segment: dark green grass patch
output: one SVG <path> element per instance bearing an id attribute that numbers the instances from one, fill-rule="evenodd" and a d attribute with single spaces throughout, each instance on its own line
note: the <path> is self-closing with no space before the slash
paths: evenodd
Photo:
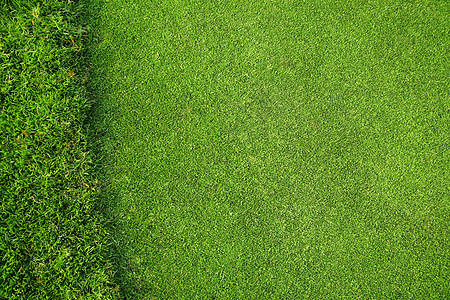
<path id="1" fill-rule="evenodd" d="M 440 299 L 450 298 L 449 207 L 450 112 L 448 59 L 449 39 L 449 4 L 443 1 L 136 1 L 113 0 L 106 2 L 101 17 L 102 40 L 97 49 L 96 66 L 105 70 L 106 75 L 95 84 L 103 90 L 98 106 L 97 128 L 107 131 L 103 144 L 113 164 L 106 164 L 114 197 L 108 213 L 116 223 L 115 243 L 126 256 L 122 282 L 133 282 L 143 299 Z"/>
<path id="2" fill-rule="evenodd" d="M 86 112 L 90 104 L 86 96 L 84 85 L 87 74 L 81 62 L 87 29 L 81 25 L 82 9 L 81 1 L 9 1 L 7 6 L 2 1 L 0 25 L 0 240 L 0 299 L 104 299 L 115 298 L 117 290 L 111 281 L 112 275 L 111 265 L 106 256 L 107 234 L 98 212 L 97 184 L 91 174 L 90 155 L 87 150 L 84 121 Z"/>

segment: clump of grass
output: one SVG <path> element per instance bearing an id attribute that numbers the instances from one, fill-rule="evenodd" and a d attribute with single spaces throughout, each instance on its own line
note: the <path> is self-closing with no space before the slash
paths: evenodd
<path id="1" fill-rule="evenodd" d="M 91 104 L 86 96 L 84 84 L 87 77 L 81 59 L 84 50 L 83 43 L 89 31 L 80 22 L 83 11 L 82 1 L 47 0 L 43 1 L 31 0 L 24 1 L 10 0 L 0 8 L 0 230 L 0 299 L 111 299 L 120 297 L 118 289 L 112 282 L 113 270 L 107 255 L 107 232 L 100 216 L 97 192 L 98 185 L 92 175 L 84 125 L 87 110 Z"/>

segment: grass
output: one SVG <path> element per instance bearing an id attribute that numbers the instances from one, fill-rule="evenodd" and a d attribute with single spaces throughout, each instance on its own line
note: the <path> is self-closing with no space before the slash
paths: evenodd
<path id="1" fill-rule="evenodd" d="M 119 279 L 124 297 L 150 299 L 368 299 L 441 299 L 450 297 L 449 248 L 449 155 L 450 109 L 448 65 L 449 33 L 449 4 L 442 1 L 389 1 L 344 3 L 340 1 L 217 1 L 131 1 L 116 0 L 103 2 L 97 21 L 100 39 L 93 49 L 93 62 L 97 73 L 92 84 L 97 100 L 92 123 L 97 132 L 95 147 L 107 157 L 100 164 L 106 184 L 104 196 L 111 202 L 106 213 L 115 225 L 114 242 L 123 257 Z"/>
<path id="2" fill-rule="evenodd" d="M 0 299 L 394 299 L 445 299 L 450 297 L 449 209 L 450 117 L 449 76 L 449 4 L 443 1 L 389 1 L 344 3 L 340 1 L 182 1 L 108 0 L 65 1 L 8 0 L 0 6 L 0 276 Z"/>
<path id="3" fill-rule="evenodd" d="M 112 280 L 114 269 L 109 255 L 107 226 L 100 213 L 101 202 L 97 192 L 99 188 L 90 161 L 92 156 L 88 152 L 86 114 L 92 103 L 86 93 L 85 84 L 89 75 L 83 62 L 85 52 L 84 43 L 88 35 L 88 29 L 83 22 L 84 13 L 81 1 L 66 1 L 52 0 L 42 1 L 29 0 L 1 2 L 0 13 L 0 200 L 0 299 L 116 299 L 120 295 Z"/>

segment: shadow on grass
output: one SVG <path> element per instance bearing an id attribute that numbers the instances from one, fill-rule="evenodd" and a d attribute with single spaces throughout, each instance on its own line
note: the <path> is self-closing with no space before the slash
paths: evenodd
<path id="1" fill-rule="evenodd" d="M 88 27 L 88 34 L 85 43 L 84 59 L 83 64 L 88 74 L 88 80 L 86 86 L 87 96 L 92 102 L 85 124 L 87 134 L 88 146 L 93 162 L 93 167 L 96 177 L 99 181 L 99 211 L 109 235 L 107 254 L 114 268 L 113 283 L 116 287 L 116 292 L 120 292 L 120 298 L 127 299 L 139 299 L 141 294 L 145 289 L 142 283 L 138 284 L 132 276 L 132 269 L 125 256 L 123 246 L 118 243 L 121 227 L 114 212 L 114 208 L 118 202 L 118 196 L 113 183 L 111 170 L 115 162 L 114 153 L 117 148 L 117 143 L 111 131 L 111 121 L 114 117 L 115 113 L 108 103 L 108 89 L 110 85 L 107 74 L 112 66 L 113 58 L 111 53 L 102 48 L 102 35 L 100 27 L 101 21 L 101 13 L 105 0 L 87 0 L 85 5 L 84 22 Z"/>

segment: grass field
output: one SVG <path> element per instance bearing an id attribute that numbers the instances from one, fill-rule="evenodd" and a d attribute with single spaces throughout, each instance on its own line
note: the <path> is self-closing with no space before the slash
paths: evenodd
<path id="1" fill-rule="evenodd" d="M 449 3 L 444 1 L 182 1 L 111 0 L 97 3 L 100 14 L 96 20 L 99 38 L 92 51 L 97 78 L 92 84 L 97 103 L 93 117 L 97 150 L 106 156 L 99 164 L 107 184 L 103 194 L 111 202 L 107 215 L 116 224 L 114 238 L 118 253 L 123 256 L 118 276 L 124 295 L 149 299 L 440 299 L 450 298 L 450 227 L 449 166 L 450 162 Z"/>
<path id="2" fill-rule="evenodd" d="M 117 299 L 119 295 L 117 287 L 112 281 L 114 271 L 109 248 L 107 225 L 100 211 L 99 185 L 91 162 L 92 154 L 88 152 L 86 115 L 92 101 L 87 95 L 85 86 L 89 76 L 84 60 L 85 54 L 84 43 L 89 35 L 88 25 L 83 21 L 84 11 L 81 1 L 51 0 L 9 0 L 0 2 L 0 299 L 16 300 L 21 299 Z"/>

